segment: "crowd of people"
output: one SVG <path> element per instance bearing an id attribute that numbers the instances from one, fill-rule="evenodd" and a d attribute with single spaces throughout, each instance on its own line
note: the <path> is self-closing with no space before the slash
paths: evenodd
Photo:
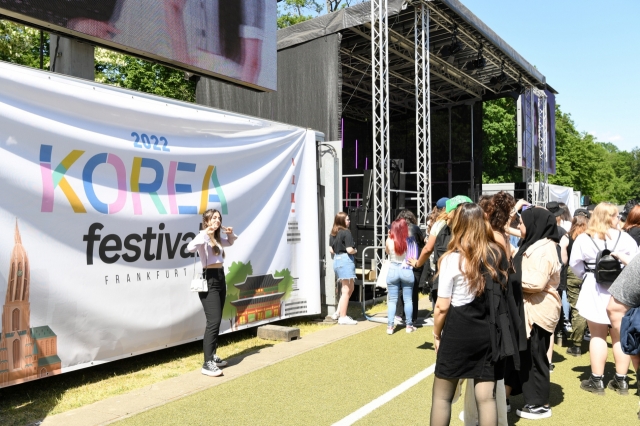
<path id="1" fill-rule="evenodd" d="M 437 354 L 430 419 L 432 425 L 448 425 L 451 420 L 451 406 L 465 380 L 466 386 L 463 419 L 466 425 L 507 425 L 507 413 L 511 411 L 509 396 L 523 394 L 524 404 L 515 412 L 520 418 L 541 419 L 551 417 L 550 383 L 554 337 L 563 332 L 568 340 L 567 355 L 581 357 L 583 340 L 589 340 L 590 377 L 575 386 L 601 396 L 607 389 L 621 395 L 629 394 L 627 374 L 631 360 L 637 371 L 640 356 L 628 355 L 629 339 L 621 338 L 622 318 L 640 303 L 640 204 L 627 206 L 621 215 L 615 205 L 605 202 L 572 212 L 562 203 L 550 202 L 543 206 L 533 206 L 523 200 L 517 201 L 508 193 L 500 192 L 492 196 L 484 196 L 476 203 L 464 196 L 439 199 L 429 216 L 424 234 L 411 211 L 403 210 L 390 226 L 385 249 L 390 264 L 386 278 L 388 297 L 387 334 L 393 335 L 397 324 L 404 323 L 407 334 L 416 331 L 419 286 L 433 304 L 432 316 L 421 322 L 425 326 L 432 326 L 434 347 Z M 331 252 L 335 255 L 334 268 L 343 289 L 335 318 L 343 326 L 357 323 L 345 314 L 355 277 L 355 246 L 346 213 L 338 213 L 331 234 Z M 608 354 L 607 337 L 611 338 L 616 374 L 605 379 L 605 364 Z"/>

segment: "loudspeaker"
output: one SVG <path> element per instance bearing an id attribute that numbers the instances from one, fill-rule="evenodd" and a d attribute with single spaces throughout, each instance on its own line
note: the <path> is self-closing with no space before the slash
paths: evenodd
<path id="1" fill-rule="evenodd" d="M 527 200 L 527 183 L 525 182 L 518 182 L 514 183 L 514 197 L 516 200 L 523 199 Z"/>
<path id="2" fill-rule="evenodd" d="M 374 213 L 372 209 L 367 211 L 363 208 L 358 208 L 358 216 L 357 225 L 359 229 L 373 229 L 374 225 Z"/>

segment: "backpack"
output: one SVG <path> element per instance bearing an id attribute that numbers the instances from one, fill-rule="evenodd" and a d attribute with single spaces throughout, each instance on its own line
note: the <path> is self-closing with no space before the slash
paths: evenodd
<path id="1" fill-rule="evenodd" d="M 620 274 L 622 270 L 622 264 L 615 258 L 611 254 L 617 245 L 621 235 L 620 232 L 612 250 L 608 250 L 605 239 L 604 244 L 605 248 L 601 251 L 591 236 L 589 237 L 598 250 L 594 264 L 585 262 L 586 267 L 588 272 L 594 273 L 597 283 L 601 285 L 602 288 L 608 289 L 615 280 Z"/>
<path id="2" fill-rule="evenodd" d="M 490 331 L 489 336 L 492 348 L 492 363 L 496 363 L 516 354 L 516 342 L 515 329 L 511 319 L 513 311 L 518 309 L 513 305 L 510 306 L 507 290 L 502 288 L 499 283 L 494 281 L 488 272 L 484 273 L 486 283 L 485 294 L 489 307 L 489 317 Z"/>

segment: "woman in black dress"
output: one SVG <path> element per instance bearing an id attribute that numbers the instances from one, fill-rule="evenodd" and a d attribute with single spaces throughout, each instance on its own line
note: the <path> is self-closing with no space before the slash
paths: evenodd
<path id="1" fill-rule="evenodd" d="M 496 381 L 503 378 L 503 361 L 493 362 L 490 322 L 490 304 L 485 289 L 506 288 L 508 263 L 502 251 L 496 243 L 489 223 L 485 220 L 483 211 L 477 204 L 464 203 L 456 210 L 451 223 L 452 238 L 447 251 L 439 261 L 439 283 L 438 298 L 434 315 L 434 341 L 437 357 L 432 395 L 431 425 L 448 425 L 451 417 L 451 403 L 460 378 L 474 379 L 474 389 L 478 411 L 479 425 L 497 425 L 497 409 L 495 395 Z"/>

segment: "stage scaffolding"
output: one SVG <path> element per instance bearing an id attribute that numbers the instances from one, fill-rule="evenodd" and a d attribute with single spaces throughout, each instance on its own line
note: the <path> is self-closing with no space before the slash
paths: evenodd
<path id="1" fill-rule="evenodd" d="M 376 246 L 384 246 L 386 227 L 390 222 L 391 193 L 389 179 L 389 131 L 390 85 L 389 50 L 399 57 L 414 61 L 415 75 L 415 87 L 417 202 L 418 223 L 424 223 L 431 204 L 431 137 L 430 133 L 431 111 L 431 96 L 430 73 L 434 74 L 443 80 L 469 94 L 473 100 L 482 100 L 487 93 L 497 95 L 503 87 L 490 86 L 473 76 L 451 67 L 449 63 L 431 52 L 429 43 L 430 15 L 434 11 L 436 26 L 451 31 L 452 39 L 487 55 L 490 61 L 500 65 L 500 75 L 504 75 L 504 80 L 511 79 L 524 88 L 526 120 L 530 120 L 525 139 L 530 148 L 533 165 L 524 171 L 527 184 L 529 201 L 533 203 L 544 203 L 548 199 L 547 124 L 546 96 L 544 91 L 537 89 L 529 79 L 492 46 L 485 47 L 468 29 L 459 26 L 453 18 L 442 11 L 430 0 L 417 0 L 410 3 L 414 9 L 414 43 L 412 47 L 406 38 L 389 28 L 388 0 L 371 0 L 370 38 L 371 44 L 372 119 L 374 148 L 373 159 L 373 177 L 374 239 Z M 538 110 L 537 153 L 534 152 L 534 111 L 533 94 L 539 97 Z M 535 160 L 538 156 L 540 165 L 540 176 L 537 195 L 535 191 L 536 173 Z M 447 102 L 449 108 L 457 102 L 436 91 L 435 96 Z M 414 58 L 410 58 L 408 54 L 412 49 Z M 437 66 L 431 68 L 431 58 Z M 362 35 L 367 35 L 357 30 Z"/>

